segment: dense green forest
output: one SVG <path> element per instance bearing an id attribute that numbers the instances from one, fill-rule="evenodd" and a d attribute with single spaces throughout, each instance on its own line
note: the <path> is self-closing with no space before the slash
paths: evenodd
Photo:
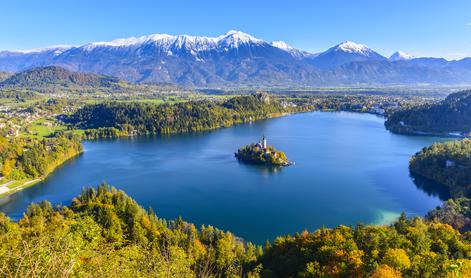
<path id="1" fill-rule="evenodd" d="M 169 221 L 159 218 L 152 209 L 145 210 L 123 192 L 103 184 L 95 188 L 84 189 L 80 195 L 72 200 L 71 205 L 54 207 L 47 201 L 30 205 L 23 217 L 16 223 L 0 213 L 0 273 L 5 277 L 225 277 L 399 277 L 467 277 L 471 270 L 471 234 L 461 234 L 448 225 L 435 222 L 427 222 L 419 218 L 407 219 L 404 215 L 392 226 L 369 226 L 359 225 L 355 227 L 340 226 L 333 229 L 324 228 L 311 233 L 305 232 L 291 236 L 280 237 L 265 246 L 264 250 L 233 235 L 210 226 L 203 226 L 199 229 L 180 219 Z"/>
<path id="2" fill-rule="evenodd" d="M 47 175 L 49 173 L 65 161 L 76 155 L 82 151 L 82 146 L 78 137 L 71 134 L 64 134 L 56 137 L 40 139 L 32 138 L 16 138 L 9 140 L 0 136 L 0 173 L 8 179 L 17 180 L 36 178 Z"/>
<path id="3" fill-rule="evenodd" d="M 434 134 L 444 134 L 448 133 L 459 132 L 463 134 L 467 134 L 471 132 L 471 91 L 464 91 L 456 93 L 450 94 L 446 99 L 438 103 L 423 105 L 401 110 L 395 112 L 390 115 L 385 123 L 386 128 L 394 132 L 400 133 L 411 134 L 429 133 Z"/>
<path id="4" fill-rule="evenodd" d="M 207 130 L 230 126 L 235 124 L 273 117 L 288 112 L 298 111 L 302 109 L 309 109 L 309 107 L 297 108 L 286 108 L 265 94 L 234 97 L 224 101 L 199 101 L 171 104 L 158 105 L 150 103 L 143 103 L 133 102 L 129 103 L 117 102 L 111 102 L 88 105 L 80 109 L 68 118 L 67 122 L 78 128 L 87 129 L 85 133 L 88 139 L 107 138 L 136 134 L 166 134 Z"/>
<path id="5" fill-rule="evenodd" d="M 243 162 L 255 164 L 263 164 L 277 166 L 285 166 L 289 165 L 289 161 L 286 156 L 284 152 L 278 151 L 272 146 L 267 146 L 266 151 L 257 144 L 250 144 L 239 149 L 235 154 L 238 160 Z"/>
<path id="6" fill-rule="evenodd" d="M 430 179 L 446 186 L 450 191 L 452 197 L 466 197 L 471 198 L 471 140 L 465 139 L 458 141 L 453 141 L 442 143 L 436 143 L 428 147 L 423 148 L 421 151 L 417 153 L 411 158 L 409 168 L 412 173 Z"/>

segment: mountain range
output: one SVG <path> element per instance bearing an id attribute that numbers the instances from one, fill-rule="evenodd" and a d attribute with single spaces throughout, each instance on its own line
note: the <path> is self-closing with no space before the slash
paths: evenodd
<path id="1" fill-rule="evenodd" d="M 311 53 L 294 48 L 282 41 L 268 42 L 239 31 L 230 31 L 218 37 L 201 37 L 197 36 L 156 34 L 147 36 L 119 39 L 108 42 L 96 42 L 78 46 L 58 46 L 25 51 L 0 51 L 0 71 L 17 72 L 39 67 L 54 65 L 73 71 L 94 73 L 102 75 L 113 76 L 129 82 L 142 83 L 172 83 L 182 85 L 202 87 L 235 86 L 364 86 L 377 85 L 381 86 L 402 85 L 471 85 L 471 58 L 451 61 L 441 58 L 417 58 L 400 51 L 387 58 L 367 46 L 348 41 L 339 44 L 321 53 Z"/>

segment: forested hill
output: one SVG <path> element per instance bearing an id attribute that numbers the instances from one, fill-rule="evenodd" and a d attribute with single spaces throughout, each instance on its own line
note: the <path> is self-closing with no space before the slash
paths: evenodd
<path id="1" fill-rule="evenodd" d="M 57 66 L 49 66 L 45 67 L 41 67 L 35 68 L 15 74 L 6 79 L 0 83 L 0 88 L 17 88 L 38 89 L 50 86 L 57 86 L 68 87 L 72 86 L 89 87 L 103 87 L 107 88 L 117 86 L 120 82 L 118 78 L 89 73 L 73 72 Z"/>
<path id="2" fill-rule="evenodd" d="M 0 135 L 0 175 L 7 180 L 15 180 L 34 179 L 46 176 L 56 168 L 67 160 L 81 153 L 83 149 L 78 137 L 71 134 L 63 134 L 50 138 L 45 138 L 41 139 L 17 137 L 9 140 Z"/>
<path id="3" fill-rule="evenodd" d="M 420 218 L 406 219 L 404 215 L 391 226 L 364 226 L 350 227 L 342 226 L 332 229 L 324 228 L 311 233 L 305 232 L 291 236 L 280 237 L 271 243 L 267 243 L 264 250 L 231 234 L 209 226 L 197 227 L 180 219 L 169 221 L 157 217 L 152 209 L 145 210 L 123 192 L 102 184 L 96 189 L 92 188 L 84 189 L 80 195 L 73 199 L 70 206 L 54 207 L 47 201 L 31 205 L 17 223 L 0 213 L 0 262 L 0 273 L 7 277 L 251 277 L 467 277 L 471 270 L 471 244 L 469 236 L 461 234 L 448 225 L 435 222 L 426 222 Z"/>
<path id="4" fill-rule="evenodd" d="M 195 226 L 178 219 L 173 222 L 158 218 L 152 210 L 146 211 L 133 200 L 122 192 L 102 184 L 96 189 L 91 188 L 83 190 L 82 194 L 73 199 L 70 206 L 56 209 L 47 201 L 30 205 L 21 220 L 16 223 L 7 218 L 4 214 L 0 214 L 0 243 L 2 247 L 0 254 L 0 273 L 6 277 L 235 277 L 248 271 L 250 266 L 262 252 L 261 248 L 243 242 L 230 233 L 208 226 L 197 230 Z"/>
<path id="5" fill-rule="evenodd" d="M 385 124 L 387 129 L 397 133 L 414 134 L 426 133 L 435 134 L 444 134 L 458 132 L 463 134 L 467 134 L 471 132 L 471 90 L 451 94 L 444 100 L 438 103 L 420 106 L 398 111 L 389 116 Z"/>
<path id="6" fill-rule="evenodd" d="M 209 130 L 233 125 L 239 123 L 257 120 L 277 116 L 283 113 L 309 109 L 309 107 L 298 107 L 294 108 L 284 107 L 266 94 L 234 97 L 225 101 L 201 101 L 159 105 L 147 103 L 125 103 L 119 102 L 103 103 L 85 106 L 69 117 L 68 122 L 76 127 L 87 129 L 86 134 L 88 138 L 105 138 L 123 136 L 134 134 L 165 134 Z"/>
<path id="7" fill-rule="evenodd" d="M 425 217 L 430 220 L 436 220 L 450 225 L 457 229 L 463 233 L 471 231 L 471 198 L 457 198 L 455 199 L 450 199 L 445 202 L 442 207 L 438 207 L 431 211 Z"/>
<path id="8" fill-rule="evenodd" d="M 448 187 L 453 197 L 466 197 L 471 198 L 471 140 L 466 139 L 459 141 L 454 141 L 443 143 L 437 143 L 423 149 L 412 157 L 410 163 L 410 171 L 413 173 L 435 181 Z"/>

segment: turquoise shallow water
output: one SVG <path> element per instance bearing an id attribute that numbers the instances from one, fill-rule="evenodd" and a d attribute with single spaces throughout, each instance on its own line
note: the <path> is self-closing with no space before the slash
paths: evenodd
<path id="1" fill-rule="evenodd" d="M 314 112 L 294 115 L 202 133 L 168 136 L 128 138 L 112 141 L 84 142 L 85 152 L 62 166 L 43 182 L 9 197 L 0 206 L 0 210 L 15 218 L 19 218 L 29 203 L 47 199 L 56 204 L 68 204 L 73 197 L 79 194 L 83 186 L 94 185 L 104 181 L 124 190 L 144 207 L 152 207 L 160 217 L 171 219 L 179 216 L 198 225 L 207 224 L 232 231 L 245 239 L 261 243 L 278 235 L 316 229 L 323 226 L 352 225 L 359 223 L 388 223 L 394 220 L 402 210 L 411 215 L 422 215 L 442 202 L 439 198 L 417 187 L 408 173 L 408 160 L 411 155 L 440 138 L 396 135 L 384 130 L 384 119 L 373 115 L 342 112 L 334 113 Z M 270 144 L 285 152 L 296 165 L 277 170 L 258 166 L 241 164 L 232 156 L 238 147 L 258 140 L 262 135 L 266 135 Z"/>

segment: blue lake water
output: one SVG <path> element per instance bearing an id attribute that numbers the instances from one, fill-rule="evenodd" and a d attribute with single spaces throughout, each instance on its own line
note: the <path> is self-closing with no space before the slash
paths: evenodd
<path id="1" fill-rule="evenodd" d="M 124 190 L 145 208 L 152 207 L 159 217 L 171 219 L 181 216 L 186 220 L 197 225 L 208 224 L 231 231 L 248 240 L 261 243 L 278 235 L 316 229 L 323 226 L 332 227 L 340 224 L 353 225 L 360 222 L 378 224 L 392 222 L 403 210 L 410 215 L 422 215 L 442 203 L 439 198 L 418 188 L 408 173 L 408 161 L 411 155 L 441 138 L 397 135 L 388 132 L 384 127 L 384 119 L 373 115 L 342 112 L 331 113 L 321 112 L 312 112 L 256 122 L 213 131 L 182 135 L 128 138 L 110 141 L 84 142 L 85 152 L 62 166 L 41 183 L 11 196 L 0 206 L 0 210 L 17 219 L 31 202 L 49 200 L 54 204 L 69 204 L 72 198 L 81 192 L 82 187 L 96 185 L 104 181 Z M 295 161 L 296 165 L 275 170 L 259 166 L 241 164 L 233 156 L 238 147 L 259 140 L 262 135 L 266 135 L 270 144 L 285 152 L 290 160 Z"/>

